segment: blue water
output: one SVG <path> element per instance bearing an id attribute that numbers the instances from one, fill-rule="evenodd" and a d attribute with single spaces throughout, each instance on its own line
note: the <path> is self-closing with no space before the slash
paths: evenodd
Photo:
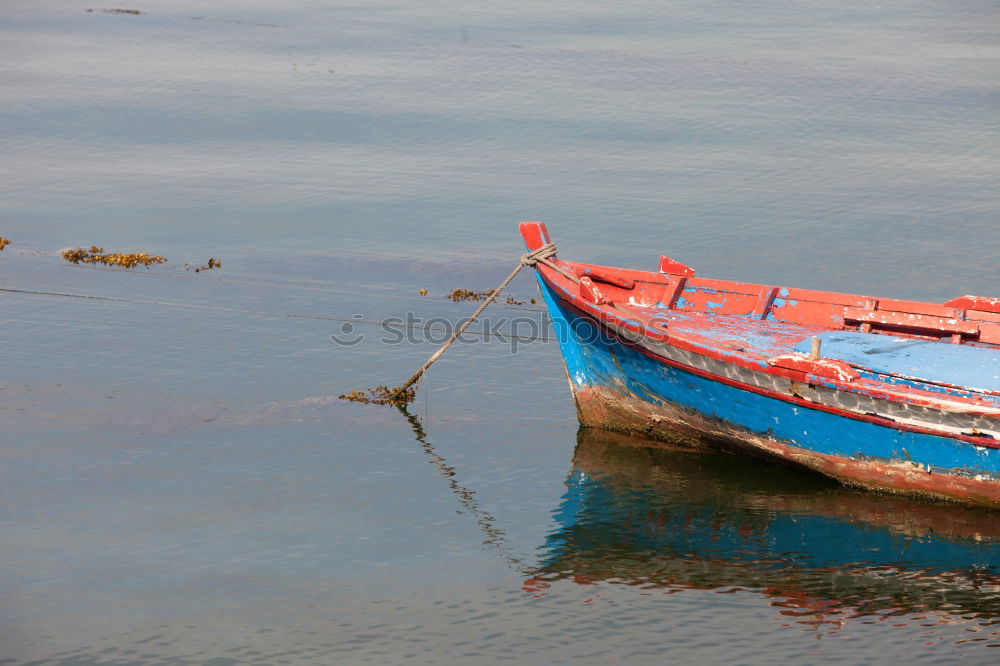
<path id="1" fill-rule="evenodd" d="M 655 450 L 579 432 L 557 348 L 537 304 L 493 306 L 475 330 L 515 331 L 525 338 L 481 337 L 451 349 L 422 382 L 410 419 L 392 409 L 339 402 L 339 393 L 402 381 L 432 352 L 441 333 L 474 307 L 442 297 L 455 288 L 491 289 L 522 252 L 516 221 L 544 219 L 565 258 L 642 268 L 666 253 L 707 276 L 934 301 L 966 294 L 997 296 L 999 14 L 994 4 L 886 3 L 503 3 L 129 2 L 138 15 L 43 0 L 0 7 L 0 235 L 13 241 L 0 254 L 2 377 L 0 381 L 0 662 L 53 664 L 418 663 L 583 663 L 884 661 L 994 663 L 998 643 L 997 517 L 972 510 L 869 496 L 787 470 Z M 755 547 L 692 551 L 699 542 L 640 538 L 683 515 L 722 534 L 759 534 Z M 125 271 L 66 263 L 60 249 L 91 245 L 166 255 L 164 265 Z M 566 512 L 583 472 L 601 480 L 571 521 Z M 371 322 L 408 315 L 419 320 L 407 341 Z M 520 302 L 538 296 L 531 276 L 521 276 L 508 291 Z M 826 533 L 858 536 L 833 557 L 821 547 Z M 868 546 L 909 541 L 922 547 L 874 555 Z M 194 272 L 214 256 L 222 269 Z"/>

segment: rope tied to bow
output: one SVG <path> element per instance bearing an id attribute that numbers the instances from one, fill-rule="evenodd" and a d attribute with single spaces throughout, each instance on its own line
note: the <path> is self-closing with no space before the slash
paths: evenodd
<path id="1" fill-rule="evenodd" d="M 556 245 L 550 242 L 531 252 L 523 254 L 520 259 L 520 263 L 526 266 L 532 266 L 540 261 L 545 260 L 556 254 Z"/>
<path id="2" fill-rule="evenodd" d="M 578 278 L 548 260 L 556 254 L 556 245 L 550 242 L 532 251 L 522 255 L 517 266 L 498 287 L 491 292 L 476 310 L 429 359 L 402 385 L 394 390 L 387 400 L 392 403 L 407 401 L 407 397 L 412 397 L 412 390 L 408 394 L 408 389 L 420 379 L 424 373 L 451 345 L 482 312 L 487 306 L 495 300 L 524 267 L 535 267 L 540 263 L 551 268 L 575 283 L 581 282 Z"/>
<path id="3" fill-rule="evenodd" d="M 520 257 L 521 266 L 516 269 L 512 275 L 516 275 L 522 266 L 534 266 L 539 262 L 551 268 L 575 283 L 579 284 L 580 280 L 576 277 L 548 260 L 548 259 L 556 254 L 556 245 L 550 242 L 531 252 L 526 253 Z"/>

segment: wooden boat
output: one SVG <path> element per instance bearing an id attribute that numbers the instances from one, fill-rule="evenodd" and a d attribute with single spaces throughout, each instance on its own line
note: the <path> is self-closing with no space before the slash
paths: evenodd
<path id="1" fill-rule="evenodd" d="M 662 255 L 657 273 L 564 261 L 554 257 L 536 265 L 539 284 L 559 342 L 581 424 L 702 447 L 724 445 L 815 470 L 844 482 L 876 489 L 1000 507 L 1000 299 L 966 296 L 937 304 L 700 278 L 688 267 Z M 544 224 L 524 221 L 519 228 L 529 250 L 534 251 L 551 242 Z"/>

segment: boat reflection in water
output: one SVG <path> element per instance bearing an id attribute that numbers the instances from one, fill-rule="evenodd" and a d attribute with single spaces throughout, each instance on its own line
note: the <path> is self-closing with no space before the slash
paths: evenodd
<path id="1" fill-rule="evenodd" d="M 853 618 L 895 617 L 917 612 L 938 623 L 1000 620 L 1000 513 L 993 510 L 930 502 L 855 490 L 798 470 L 777 468 L 747 459 L 667 448 L 663 445 L 593 429 L 582 428 L 566 493 L 557 515 L 559 525 L 544 544 L 542 565 L 525 583 L 526 592 L 540 594 L 557 580 L 571 580 L 582 584 L 615 583 L 671 592 L 687 588 L 764 593 L 786 615 L 808 625 L 842 624 Z"/>

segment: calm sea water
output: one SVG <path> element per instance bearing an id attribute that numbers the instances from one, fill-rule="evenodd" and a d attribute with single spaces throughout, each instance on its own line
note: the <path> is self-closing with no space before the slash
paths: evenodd
<path id="1" fill-rule="evenodd" d="M 997 292 L 1000 206 L 1000 14 L 995 3 L 534 3 L 137 1 L 114 8 L 44 0 L 1 6 L 0 235 L 13 241 L 0 255 L 2 374 L 0 390 L 0 663 L 11 664 L 648 663 L 997 662 L 1000 643 L 1000 518 L 994 513 L 860 493 L 809 475 L 730 458 L 668 450 L 578 428 L 558 353 L 537 305 L 493 306 L 477 329 L 521 334 L 489 336 L 453 348 L 429 373 L 409 414 L 336 400 L 339 393 L 402 381 L 431 353 L 446 327 L 473 309 L 442 297 L 455 288 L 488 289 L 510 270 L 521 250 L 516 221 L 544 219 L 566 258 L 649 269 L 663 252 L 710 276 L 929 300 Z M 131 271 L 69 265 L 59 250 L 91 245 L 165 255 L 168 264 Z M 405 337 L 372 323 L 408 314 L 414 325 Z M 509 290 L 521 302 L 537 295 L 527 275 Z M 211 256 L 222 260 L 222 269 L 195 273 Z"/>

